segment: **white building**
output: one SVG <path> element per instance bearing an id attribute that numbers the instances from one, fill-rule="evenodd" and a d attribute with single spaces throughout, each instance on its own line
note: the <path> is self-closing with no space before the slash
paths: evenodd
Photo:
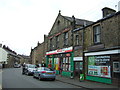
<path id="1" fill-rule="evenodd" d="M 6 64 L 7 64 L 7 60 L 8 52 L 1 47 L 0 48 L 0 63 L 4 63 L 3 62 Z"/>
<path id="2" fill-rule="evenodd" d="M 120 11 L 120 0 L 118 3 L 118 11 Z"/>

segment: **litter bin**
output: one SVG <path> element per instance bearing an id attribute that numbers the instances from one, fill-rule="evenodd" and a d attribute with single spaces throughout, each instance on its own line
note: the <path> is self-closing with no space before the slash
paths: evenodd
<path id="1" fill-rule="evenodd" d="M 82 81 L 84 80 L 84 74 L 80 74 L 80 76 L 79 80 Z"/>

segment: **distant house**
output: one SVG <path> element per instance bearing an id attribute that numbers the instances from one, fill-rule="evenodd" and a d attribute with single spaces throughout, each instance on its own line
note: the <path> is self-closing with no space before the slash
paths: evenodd
<path id="1" fill-rule="evenodd" d="M 2 48 L 2 45 L 0 45 L 0 63 L 3 64 L 3 63 L 7 64 L 7 60 L 8 52 Z"/>
<path id="2" fill-rule="evenodd" d="M 3 67 L 8 68 L 14 67 L 12 66 L 16 63 L 20 63 L 20 58 L 15 52 L 11 50 L 7 50 L 7 49 L 2 47 L 2 45 L 0 45 L 0 63 L 3 64 Z"/>
<path id="3" fill-rule="evenodd" d="M 20 57 L 20 64 L 25 64 L 23 63 L 30 64 L 31 63 L 30 58 L 30 56 L 22 55 L 19 54 L 18 56 Z"/>
<path id="4" fill-rule="evenodd" d="M 34 64 L 41 64 L 45 62 L 45 56 L 46 46 L 45 39 L 43 43 L 39 43 L 39 41 L 37 45 L 34 49 L 31 49 L 30 57 L 31 59 L 31 63 Z M 44 40 L 46 36 L 44 34 Z"/>

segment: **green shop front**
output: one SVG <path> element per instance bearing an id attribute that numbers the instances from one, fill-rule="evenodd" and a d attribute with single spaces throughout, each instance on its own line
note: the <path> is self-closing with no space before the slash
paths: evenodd
<path id="1" fill-rule="evenodd" d="M 56 70 L 56 74 L 61 74 L 63 76 L 72 77 L 73 75 L 74 68 L 73 57 L 73 47 L 69 47 L 67 48 L 59 49 L 52 51 L 46 52 L 46 64 L 48 68 L 52 68 Z"/>
<path id="2" fill-rule="evenodd" d="M 120 50 L 108 50 L 106 51 L 93 52 L 85 53 L 86 67 L 86 80 L 88 80 L 104 83 L 117 85 L 120 82 L 118 82 L 120 79 L 120 52 L 119 54 Z"/>

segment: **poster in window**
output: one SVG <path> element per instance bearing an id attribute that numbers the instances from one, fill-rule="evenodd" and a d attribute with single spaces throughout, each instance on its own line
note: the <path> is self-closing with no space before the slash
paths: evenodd
<path id="1" fill-rule="evenodd" d="M 65 58 L 63 58 L 63 63 L 65 63 Z"/>
<path id="2" fill-rule="evenodd" d="M 65 64 L 63 64 L 63 71 L 65 71 Z"/>
<path id="3" fill-rule="evenodd" d="M 56 58 L 55 69 L 58 70 L 59 70 L 59 58 Z"/>
<path id="4" fill-rule="evenodd" d="M 88 65 L 95 65 L 95 58 L 96 57 L 92 56 L 88 58 Z"/>
<path id="5" fill-rule="evenodd" d="M 101 77 L 110 77 L 110 66 L 101 66 Z"/>
<path id="6" fill-rule="evenodd" d="M 88 75 L 97 76 L 103 77 L 107 77 L 110 78 L 111 77 L 110 72 L 110 66 L 88 66 Z"/>
<path id="7" fill-rule="evenodd" d="M 71 57 L 69 57 L 69 64 L 71 61 Z"/>
<path id="8" fill-rule="evenodd" d="M 66 57 L 66 63 L 68 63 L 68 57 Z"/>
<path id="9" fill-rule="evenodd" d="M 88 75 L 97 76 L 104 77 L 111 78 L 110 70 L 110 66 L 106 64 L 103 63 L 111 61 L 108 59 L 110 59 L 109 56 L 92 56 L 88 58 Z"/>
<path id="10" fill-rule="evenodd" d="M 68 65 L 66 63 L 66 71 L 68 71 Z"/>
<path id="11" fill-rule="evenodd" d="M 71 65 L 69 65 L 69 71 L 71 71 Z"/>

